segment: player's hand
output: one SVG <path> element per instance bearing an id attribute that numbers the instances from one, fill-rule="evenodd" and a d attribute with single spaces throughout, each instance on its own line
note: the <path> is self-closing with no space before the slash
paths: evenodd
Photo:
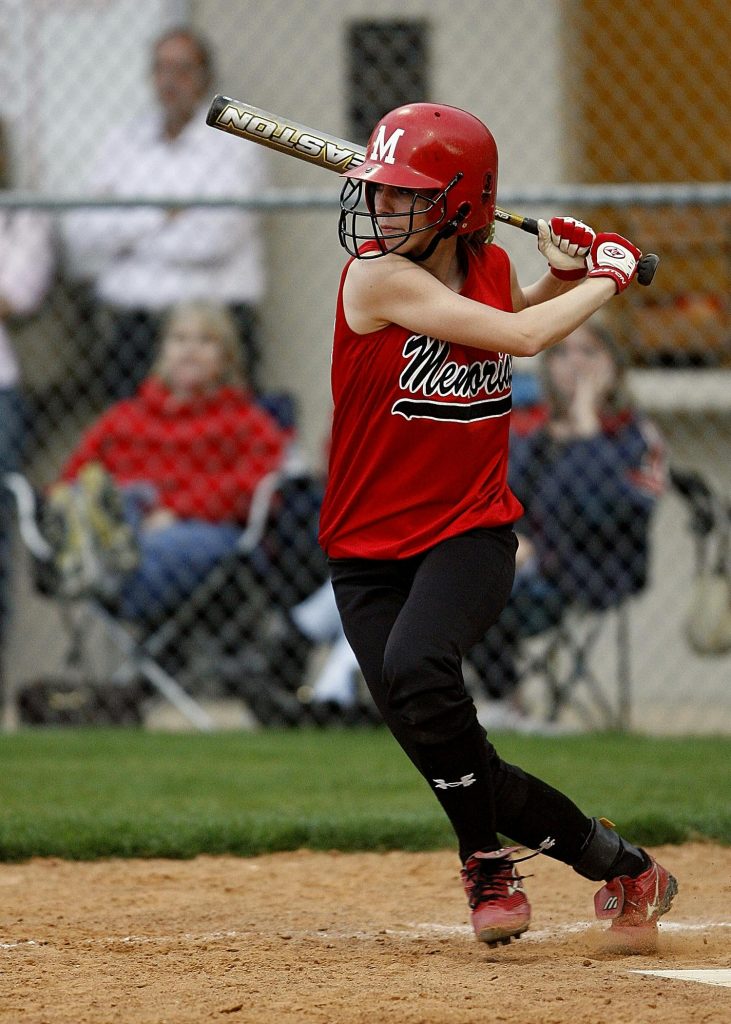
<path id="1" fill-rule="evenodd" d="M 562 280 L 579 280 L 587 275 L 586 257 L 595 238 L 595 233 L 592 228 L 582 222 L 569 217 L 553 217 L 549 224 L 544 220 L 538 220 L 538 249 L 547 259 L 552 274 Z"/>
<path id="2" fill-rule="evenodd" d="M 638 262 L 642 255 L 641 251 L 632 243 L 618 234 L 610 233 L 601 233 L 596 236 L 587 257 L 588 277 L 609 277 L 614 280 L 617 293 L 622 292 L 631 283 L 637 272 Z"/>

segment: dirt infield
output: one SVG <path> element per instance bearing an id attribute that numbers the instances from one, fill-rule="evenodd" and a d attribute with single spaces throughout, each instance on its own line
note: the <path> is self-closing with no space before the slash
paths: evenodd
<path id="1" fill-rule="evenodd" d="M 184 1024 L 216 1020 L 318 1024 L 457 1024 L 515 1022 L 522 1024 L 646 1024 L 717 1024 L 731 1019 L 731 988 L 637 973 L 646 970 L 731 969 L 731 848 L 697 844 L 656 851 L 681 881 L 675 908 L 661 926 L 657 952 L 648 955 L 610 949 L 604 927 L 592 919 L 593 884 L 542 856 L 526 864 L 535 916 L 531 930 L 517 943 L 493 951 L 471 939 L 453 853 L 363 855 L 301 852 L 249 859 L 201 858 L 186 862 L 153 860 L 80 863 L 43 859 L 20 865 L 0 865 L 0 1022 L 37 1024 Z"/>

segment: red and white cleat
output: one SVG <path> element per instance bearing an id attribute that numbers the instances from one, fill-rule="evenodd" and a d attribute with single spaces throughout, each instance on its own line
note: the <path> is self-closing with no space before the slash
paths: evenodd
<path id="1" fill-rule="evenodd" d="M 613 922 L 610 931 L 629 936 L 632 930 L 644 933 L 656 932 L 658 919 L 670 910 L 672 902 L 678 890 L 677 880 L 651 857 L 651 865 L 637 877 L 619 876 L 606 883 L 595 895 L 595 914 L 600 920 L 609 919 Z"/>
<path id="2" fill-rule="evenodd" d="M 489 852 L 477 852 L 468 858 L 460 874 L 471 911 L 471 920 L 477 939 L 493 947 L 502 944 L 508 944 L 529 928 L 531 909 L 522 884 L 522 877 L 517 872 L 511 856 L 518 848 L 512 847 Z"/>

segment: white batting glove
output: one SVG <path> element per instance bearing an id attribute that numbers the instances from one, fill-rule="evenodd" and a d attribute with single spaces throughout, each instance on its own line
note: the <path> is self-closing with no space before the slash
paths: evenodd
<path id="1" fill-rule="evenodd" d="M 586 257 L 595 238 L 595 233 L 592 228 L 582 222 L 569 217 L 553 217 L 549 224 L 544 220 L 538 220 L 538 248 L 548 261 L 551 273 L 560 280 L 579 280 L 587 275 Z"/>
<path id="2" fill-rule="evenodd" d="M 632 243 L 616 233 L 601 233 L 596 236 L 587 259 L 589 277 L 609 277 L 614 280 L 617 293 L 621 292 L 629 285 L 636 274 L 639 260 L 643 253 Z"/>

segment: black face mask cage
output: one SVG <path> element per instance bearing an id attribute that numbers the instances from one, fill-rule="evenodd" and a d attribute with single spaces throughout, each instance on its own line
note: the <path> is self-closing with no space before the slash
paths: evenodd
<path id="1" fill-rule="evenodd" d="M 347 179 L 341 191 L 340 202 L 341 210 L 338 227 L 338 235 L 341 246 L 352 256 L 362 259 L 372 259 L 398 250 L 409 237 L 437 227 L 444 222 L 447 214 L 447 196 L 449 191 L 457 182 L 462 175 L 458 175 L 446 188 L 435 196 L 413 192 L 411 201 L 408 228 L 402 232 L 388 234 L 387 238 L 383 237 L 378 227 L 379 221 L 387 221 L 392 218 L 403 218 L 404 213 L 375 215 L 372 196 L 367 193 L 374 185 L 357 179 Z M 421 227 L 414 228 L 414 217 L 430 213 L 436 209 L 437 217 Z M 359 249 L 365 242 L 377 242 L 378 248 L 360 254 Z M 418 200 L 422 200 L 427 206 L 415 213 L 415 207 Z M 367 209 L 357 209 L 363 205 Z"/>

